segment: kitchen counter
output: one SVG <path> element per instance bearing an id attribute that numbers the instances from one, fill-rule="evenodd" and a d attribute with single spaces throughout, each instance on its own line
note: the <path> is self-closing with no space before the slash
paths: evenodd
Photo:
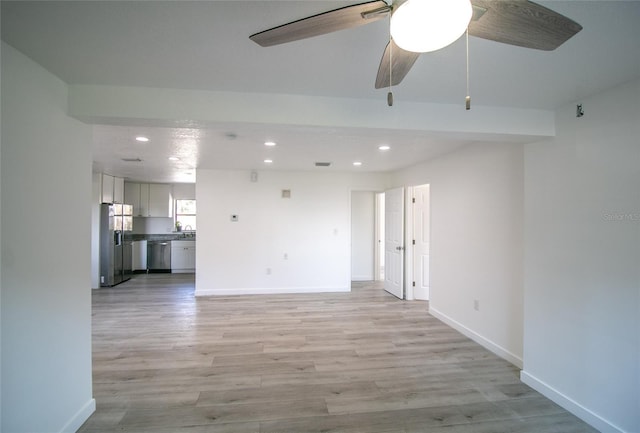
<path id="1" fill-rule="evenodd" d="M 173 232 L 175 233 L 159 234 L 132 234 L 130 240 L 137 241 L 143 240 L 152 241 L 178 241 L 180 240 L 195 241 L 196 237 L 195 233 L 191 232 Z"/>

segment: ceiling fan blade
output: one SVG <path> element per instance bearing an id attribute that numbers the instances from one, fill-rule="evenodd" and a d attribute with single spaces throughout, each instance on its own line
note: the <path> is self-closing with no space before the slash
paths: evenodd
<path id="1" fill-rule="evenodd" d="M 321 35 L 370 23 L 387 16 L 391 9 L 387 3 L 381 0 L 377 0 L 348 6 L 312 16 L 292 22 L 251 35 L 250 39 L 262 46 L 266 47 Z"/>
<path id="2" fill-rule="evenodd" d="M 392 40 L 387 45 L 383 54 L 379 67 L 375 85 L 375 89 L 389 87 L 390 83 L 390 55 L 392 64 L 391 85 L 393 86 L 397 85 L 403 80 L 421 53 L 406 51 L 397 46 Z"/>
<path id="3" fill-rule="evenodd" d="M 550 51 L 557 48 L 581 30 L 582 26 L 570 19 L 550 9 L 527 0 L 471 0 L 474 7 L 474 15 L 468 27 L 470 35 L 507 44 L 536 49 Z"/>

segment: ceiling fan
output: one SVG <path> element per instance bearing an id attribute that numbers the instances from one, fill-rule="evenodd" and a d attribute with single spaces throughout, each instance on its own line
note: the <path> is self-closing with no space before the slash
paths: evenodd
<path id="1" fill-rule="evenodd" d="M 436 25 L 440 18 L 436 9 L 436 3 L 445 4 L 457 3 L 452 0 L 388 0 L 375 0 L 332 10 L 288 23 L 251 35 L 250 39 L 263 47 L 267 47 L 317 36 L 374 22 L 392 14 L 391 19 L 391 38 L 385 49 L 379 67 L 375 83 L 376 89 L 398 85 L 405 77 L 421 53 L 429 50 L 416 51 L 402 47 L 393 32 L 394 20 L 411 3 L 423 2 L 427 9 L 427 15 L 434 15 Z M 582 26 L 570 19 L 552 10 L 527 0 L 471 0 L 469 8 L 469 0 L 459 0 L 467 4 L 469 14 L 462 30 L 450 43 L 454 41 L 468 29 L 468 35 L 517 46 L 541 50 L 554 50 L 581 30 Z M 420 28 L 427 28 L 423 21 L 418 21 Z"/>

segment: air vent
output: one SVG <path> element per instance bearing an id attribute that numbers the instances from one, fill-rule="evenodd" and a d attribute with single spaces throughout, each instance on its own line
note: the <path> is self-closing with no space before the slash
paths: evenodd
<path id="1" fill-rule="evenodd" d="M 317 167 L 329 167 L 331 164 L 331 162 L 316 162 L 315 165 Z"/>
<path id="2" fill-rule="evenodd" d="M 141 162 L 143 161 L 139 158 L 122 158 L 121 160 L 125 162 Z"/>

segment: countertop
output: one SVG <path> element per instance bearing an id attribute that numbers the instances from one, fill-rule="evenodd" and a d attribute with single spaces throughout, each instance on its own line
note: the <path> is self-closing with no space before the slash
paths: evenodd
<path id="1" fill-rule="evenodd" d="M 196 241 L 196 234 L 192 232 L 173 232 L 175 233 L 159 234 L 133 234 L 125 240 L 138 241 L 144 240 L 151 241 L 170 241 L 177 240 Z"/>

